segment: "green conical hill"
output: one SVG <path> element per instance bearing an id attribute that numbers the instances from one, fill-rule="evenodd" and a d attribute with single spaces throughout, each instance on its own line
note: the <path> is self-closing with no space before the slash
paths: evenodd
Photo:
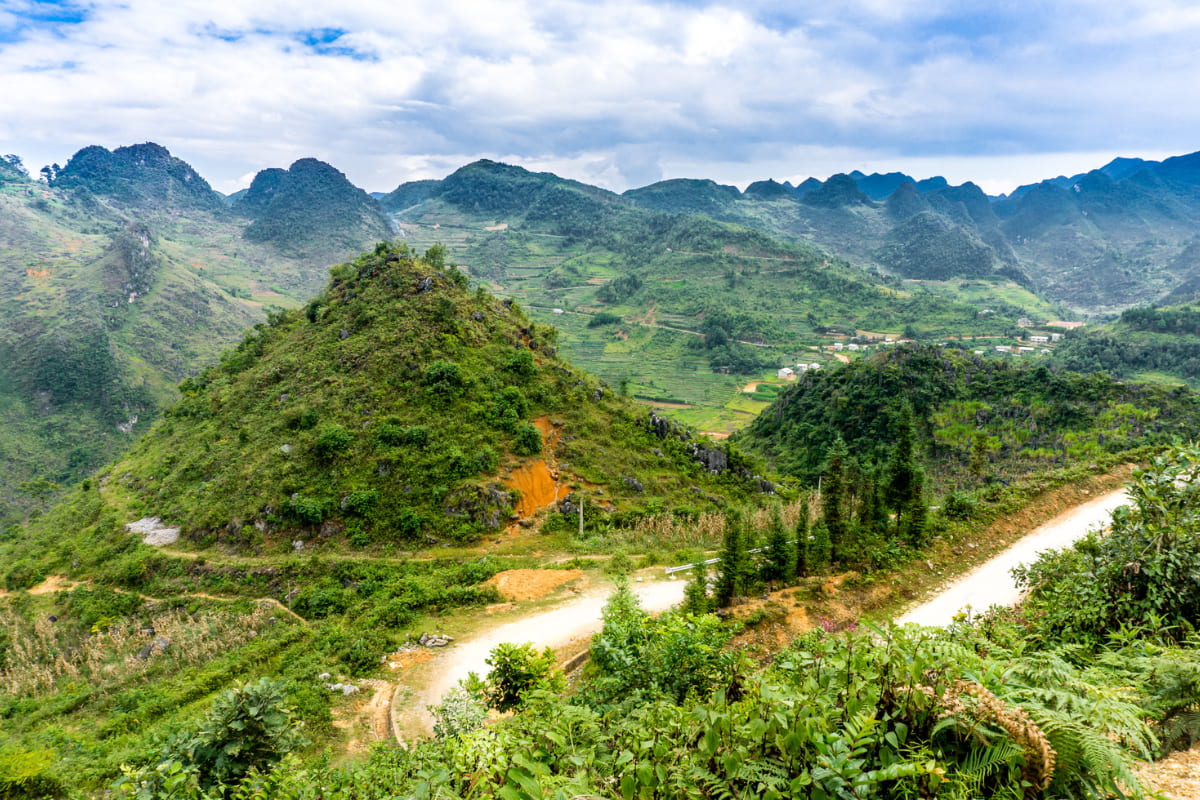
<path id="1" fill-rule="evenodd" d="M 531 323 L 518 308 L 483 291 L 469 292 L 462 274 L 381 244 L 375 251 L 334 269 L 328 289 L 304 309 L 275 316 L 222 358 L 221 364 L 180 385 L 183 398 L 103 479 L 105 497 L 124 517 L 159 516 L 201 542 L 245 543 L 262 537 L 347 537 L 352 543 L 403 542 L 409 547 L 444 538 L 464 539 L 508 525 L 519 508 L 524 518 L 579 493 L 593 513 L 610 514 L 654 504 L 694 505 L 721 501 L 710 495 L 757 484 L 735 455 L 694 444 L 663 423 L 656 434 L 643 411 L 555 356 L 555 329 Z M 720 490 L 702 464 L 725 472 Z"/>
<path id="2" fill-rule="evenodd" d="M 263 170 L 256 177 L 248 191 L 232 208 L 255 219 L 244 233 L 250 241 L 271 243 L 285 252 L 342 254 L 391 237 L 392 226 L 378 201 L 351 183 L 343 173 L 327 163 L 311 158 L 297 160 L 287 171 L 276 169 Z"/>

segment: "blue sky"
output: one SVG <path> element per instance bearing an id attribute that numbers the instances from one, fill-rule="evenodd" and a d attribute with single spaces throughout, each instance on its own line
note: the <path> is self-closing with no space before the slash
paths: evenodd
<path id="1" fill-rule="evenodd" d="M 79 0 L 0 0 L 0 153 L 17 152 L 31 168 L 65 160 L 82 146 L 158 142 L 190 162 L 222 192 L 245 186 L 255 171 L 311 155 L 333 163 L 366 189 L 385 191 L 410 178 L 439 177 L 479 156 L 504 160 L 621 190 L 669 177 L 707 177 L 742 185 L 759 178 L 800 180 L 856 169 L 973 180 L 995 193 L 1022 183 L 1099 166 L 1117 154 L 1155 158 L 1200 150 L 1200 4 L 1180 2 L 854 0 L 811 2 L 657 2 L 650 0 L 405 0 Z"/>

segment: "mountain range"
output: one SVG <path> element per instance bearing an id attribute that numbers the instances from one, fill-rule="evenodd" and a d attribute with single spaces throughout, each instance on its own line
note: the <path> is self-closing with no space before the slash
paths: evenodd
<path id="1" fill-rule="evenodd" d="M 1112 312 L 1137 304 L 1190 301 L 1200 287 L 1200 153 L 1157 161 L 1121 158 L 1090 172 L 1022 187 L 1006 197 L 989 197 L 972 183 L 951 187 L 945 179 L 854 172 L 799 184 L 757 181 L 743 191 L 708 180 L 669 180 L 621 193 L 486 160 L 467 165 L 444 179 L 409 182 L 374 198 L 353 185 L 334 167 L 311 158 L 259 172 L 247 190 L 223 197 L 184 161 L 154 143 L 115 148 L 87 147 L 33 181 L 15 156 L 0 159 L 0 414 L 5 422 L 0 454 L 12 467 L 0 481 L 0 500 L 18 511 L 31 509 L 45 488 L 28 482 L 71 483 L 125 448 L 175 393 L 174 383 L 197 372 L 268 313 L 305 304 L 322 287 L 328 266 L 397 235 L 419 249 L 444 243 L 448 259 L 500 294 L 518 299 L 536 320 L 559 327 L 563 352 L 582 367 L 702 429 L 727 432 L 745 424 L 765 406 L 764 398 L 741 392 L 745 380 L 791 363 L 834 364 L 833 341 L 1012 335 L 1020 318 L 1049 319 Z"/>

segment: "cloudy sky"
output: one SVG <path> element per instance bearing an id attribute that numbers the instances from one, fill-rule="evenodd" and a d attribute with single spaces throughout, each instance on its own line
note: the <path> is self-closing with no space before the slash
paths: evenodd
<path id="1" fill-rule="evenodd" d="M 797 180 L 857 169 L 974 180 L 994 194 L 1034 180 L 1096 167 L 1118 154 L 1154 158 L 1200 150 L 1200 4 L 1167 0 L 1006 0 L 750 0 L 743 2 L 632 0 L 309 0 L 0 0 L 0 153 L 18 153 L 32 169 L 68 159 L 79 147 L 156 141 L 190 163 L 223 192 L 243 187 L 256 170 L 311 155 L 331 162 L 366 189 L 388 191 L 404 180 L 442 176 L 479 156 L 554 172 L 619 190 L 669 177 L 707 177 L 742 185 L 761 177 Z"/>

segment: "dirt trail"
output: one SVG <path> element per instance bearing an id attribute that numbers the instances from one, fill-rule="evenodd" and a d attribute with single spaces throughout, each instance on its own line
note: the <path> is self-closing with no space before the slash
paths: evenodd
<path id="1" fill-rule="evenodd" d="M 939 591 L 935 597 L 901 616 L 896 621 L 902 623 L 912 622 L 924 625 L 948 625 L 960 611 L 967 609 L 980 613 L 992 605 L 1014 605 L 1022 595 L 1009 572 L 1017 565 L 1032 562 L 1041 551 L 1064 548 L 1082 537 L 1090 530 L 1106 522 L 1112 510 L 1130 501 L 1127 492 L 1122 489 L 1107 493 L 1073 508 L 1048 521 L 998 555 Z"/>
<path id="2" fill-rule="evenodd" d="M 432 677 L 427 685 L 417 690 L 408 708 L 395 710 L 418 719 L 426 732 L 432 732 L 432 719 L 427 710 L 426 705 L 436 705 L 445 693 L 472 671 L 483 677 L 489 670 L 486 659 L 493 648 L 503 642 L 531 643 L 538 648 L 552 647 L 559 648 L 590 635 L 601 628 L 601 612 L 613 587 L 604 586 L 549 610 L 501 625 L 438 652 L 434 659 Z M 643 584 L 633 584 L 633 589 L 645 610 L 654 612 L 665 610 L 683 599 L 685 581 L 665 581 Z"/>

